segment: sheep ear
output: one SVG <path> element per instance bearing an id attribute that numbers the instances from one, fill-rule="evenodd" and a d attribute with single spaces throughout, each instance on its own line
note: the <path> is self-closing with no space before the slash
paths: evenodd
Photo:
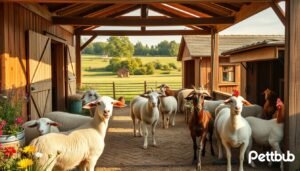
<path id="1" fill-rule="evenodd" d="M 252 104 L 248 101 L 244 99 L 243 101 L 242 99 L 242 103 L 246 106 L 251 106 Z"/>
<path id="2" fill-rule="evenodd" d="M 61 126 L 62 126 L 62 124 L 57 122 L 50 122 L 49 125 L 58 127 Z"/>
<path id="3" fill-rule="evenodd" d="M 30 125 L 27 125 L 27 127 L 32 128 L 39 126 L 38 125 L 36 120 L 32 120 L 34 121 L 30 121 L 28 124 Z"/>
<path id="4" fill-rule="evenodd" d="M 116 101 L 112 102 L 113 106 L 116 107 L 122 108 L 128 106 L 126 104 L 120 101 L 114 100 Z"/>
<path id="5" fill-rule="evenodd" d="M 88 103 L 83 106 L 82 108 L 85 109 L 90 109 L 96 107 L 97 105 L 101 105 L 102 104 L 98 101 L 94 101 L 89 103 Z"/>
<path id="6" fill-rule="evenodd" d="M 233 101 L 229 98 L 223 101 L 225 102 L 223 103 L 227 104 L 232 102 Z"/>

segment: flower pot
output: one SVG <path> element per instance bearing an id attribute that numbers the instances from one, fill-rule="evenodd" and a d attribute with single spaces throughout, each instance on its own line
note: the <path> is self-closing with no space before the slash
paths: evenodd
<path id="1" fill-rule="evenodd" d="M 20 132 L 18 132 L 16 136 L 14 135 L 1 135 L 0 138 L 0 142 L 2 145 L 2 147 L 15 147 L 15 149 L 19 149 L 17 148 L 22 147 L 25 145 L 25 135 L 24 130 Z"/>

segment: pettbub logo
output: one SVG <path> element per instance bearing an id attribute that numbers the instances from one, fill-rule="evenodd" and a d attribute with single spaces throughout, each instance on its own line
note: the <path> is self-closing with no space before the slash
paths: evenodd
<path id="1" fill-rule="evenodd" d="M 289 151 L 285 154 L 284 153 L 280 154 L 276 151 L 274 152 L 268 152 L 259 154 L 255 151 L 250 151 L 248 155 L 248 163 L 250 164 L 252 160 L 254 160 L 258 159 L 258 161 L 263 162 L 267 161 L 270 162 L 270 161 L 275 162 L 282 162 L 280 161 L 289 162 L 293 162 L 295 159 L 295 155 Z"/>

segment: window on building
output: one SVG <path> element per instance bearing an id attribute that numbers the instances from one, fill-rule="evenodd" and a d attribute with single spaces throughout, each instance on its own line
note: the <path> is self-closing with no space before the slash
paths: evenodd
<path id="1" fill-rule="evenodd" d="M 235 82 L 235 66 L 223 66 L 222 68 L 223 78 L 223 82 Z"/>

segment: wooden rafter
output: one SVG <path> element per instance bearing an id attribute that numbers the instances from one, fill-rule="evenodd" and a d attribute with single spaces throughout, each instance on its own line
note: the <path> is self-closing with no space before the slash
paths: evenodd
<path id="1" fill-rule="evenodd" d="M 270 3 L 271 6 L 273 10 L 276 14 L 282 23 L 284 26 L 286 22 L 285 18 L 285 14 L 284 12 L 279 5 L 279 4 L 273 1 L 273 2 Z"/>
<path id="2" fill-rule="evenodd" d="M 128 30 L 122 31 L 113 31 L 95 30 L 83 30 L 85 31 L 76 32 L 76 34 L 81 35 L 98 35 L 117 36 L 144 36 L 163 35 L 206 35 L 210 34 L 210 31 L 202 30 L 155 30 L 137 31 Z"/>
<path id="3" fill-rule="evenodd" d="M 129 6 L 130 5 L 119 4 L 115 4 L 117 5 L 112 5 L 108 7 L 103 9 L 103 10 L 96 11 L 92 13 L 86 15 L 83 17 L 99 17 L 103 16 L 101 17 L 105 16 L 115 13 L 115 11 L 117 11 L 121 9 L 127 7 L 125 6 Z"/>
<path id="4" fill-rule="evenodd" d="M 54 12 L 59 14 L 60 12 L 71 9 L 81 4 L 70 4 L 66 6 L 56 10 Z"/>
<path id="5" fill-rule="evenodd" d="M 141 18 L 145 19 L 146 18 L 148 17 L 148 5 L 144 4 L 141 6 Z M 141 28 L 141 31 L 145 31 L 146 29 L 145 25 L 144 27 L 143 25 Z"/>
<path id="6" fill-rule="evenodd" d="M 88 39 L 81 47 L 80 45 L 80 50 L 82 50 L 92 42 L 97 36 L 98 35 L 93 35 L 90 39 L 89 37 L 89 41 Z"/>
<path id="7" fill-rule="evenodd" d="M 206 9 L 210 11 L 214 11 L 213 12 L 218 14 L 222 16 L 227 16 L 231 15 L 233 11 L 232 11 L 228 9 L 218 5 L 215 3 L 209 3 L 205 2 L 200 4 Z"/>
<path id="8" fill-rule="evenodd" d="M 192 4 L 185 4 L 183 5 L 189 8 L 202 13 L 210 16 L 216 16 L 214 17 L 219 16 L 221 15 L 217 13 L 209 10 L 204 6 L 201 5 L 203 4 L 196 4 L 198 5 Z"/>
<path id="9" fill-rule="evenodd" d="M 75 16 L 81 13 L 85 10 L 93 7 L 94 6 L 96 5 L 92 4 L 77 4 L 79 5 L 72 7 L 74 8 L 70 8 L 66 10 L 60 11 L 62 12 L 57 13 L 58 15 L 67 16 Z"/>
<path id="10" fill-rule="evenodd" d="M 70 5 L 72 4 L 52 4 L 54 5 L 50 4 L 46 4 L 44 5 L 48 6 L 48 10 L 52 13 L 56 12 L 57 11 Z"/>
<path id="11" fill-rule="evenodd" d="M 122 18 L 123 19 L 113 18 L 91 18 L 69 17 L 60 17 L 54 16 L 53 18 L 52 16 L 53 24 L 68 25 L 82 25 L 82 26 L 86 25 L 86 26 L 90 25 L 109 26 L 175 26 L 196 25 L 210 25 L 229 24 L 233 24 L 234 22 L 234 17 L 224 17 L 202 18 L 178 18 L 156 19 L 149 19 L 151 18 L 142 19 L 138 17 L 134 17 L 126 19 Z"/>
<path id="12" fill-rule="evenodd" d="M 199 17 L 209 17 L 211 16 L 207 14 L 202 12 L 188 7 L 184 5 L 173 3 L 169 4 L 167 4 L 171 6 L 187 12 L 191 14 L 195 15 Z"/>
<path id="13" fill-rule="evenodd" d="M 217 5 L 232 11 L 234 12 L 238 12 L 240 9 L 240 8 L 230 4 L 224 3 L 214 3 Z"/>
<path id="14" fill-rule="evenodd" d="M 8 0 L 11 2 L 27 2 L 46 3 L 86 3 L 103 4 L 107 3 L 112 4 L 110 3 L 127 4 L 140 4 L 141 2 L 141 0 L 97 0 Z M 143 4 L 160 3 L 192 3 L 211 2 L 232 2 L 236 3 L 253 2 L 270 2 L 273 0 L 143 0 L 142 2 Z"/>

